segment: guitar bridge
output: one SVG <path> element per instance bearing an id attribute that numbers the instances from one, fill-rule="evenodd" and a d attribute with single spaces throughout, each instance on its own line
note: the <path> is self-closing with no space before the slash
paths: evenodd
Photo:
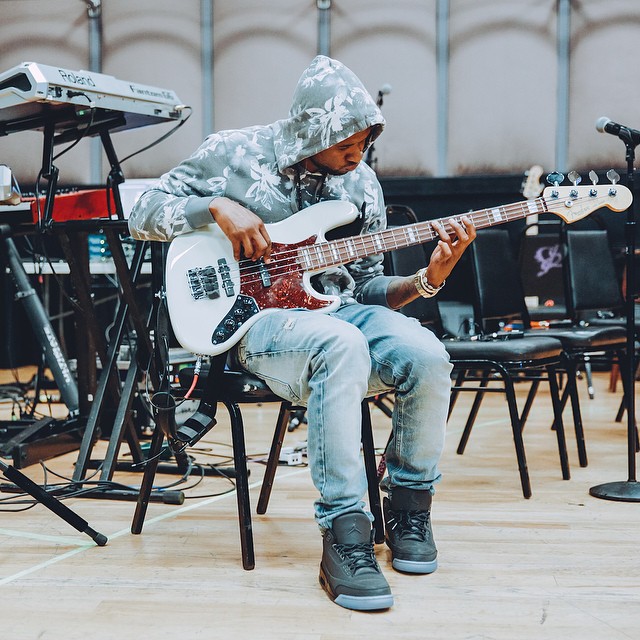
<path id="1" fill-rule="evenodd" d="M 220 297 L 220 290 L 218 282 L 218 277 L 214 266 L 207 266 L 205 267 L 197 267 L 187 270 L 187 277 L 191 296 L 196 300 L 205 299 L 214 299 Z"/>

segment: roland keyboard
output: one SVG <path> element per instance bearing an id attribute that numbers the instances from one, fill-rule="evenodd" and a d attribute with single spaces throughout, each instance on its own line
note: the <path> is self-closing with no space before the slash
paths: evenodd
<path id="1" fill-rule="evenodd" d="M 56 132 L 78 130 L 83 126 L 92 128 L 86 135 L 94 135 L 100 132 L 100 127 L 115 131 L 140 127 L 162 122 L 181 120 L 186 117 L 188 109 L 172 90 L 117 79 L 110 75 L 82 70 L 77 71 L 31 62 L 24 62 L 0 74 L 0 136 L 19 131 L 44 129 L 47 125 L 55 127 Z"/>

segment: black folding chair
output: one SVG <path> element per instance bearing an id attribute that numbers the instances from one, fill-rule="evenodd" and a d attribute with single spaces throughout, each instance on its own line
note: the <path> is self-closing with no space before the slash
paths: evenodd
<path id="1" fill-rule="evenodd" d="M 478 232 L 476 239 L 470 248 L 474 291 L 474 314 L 476 322 L 486 333 L 511 323 L 519 323 L 525 335 L 537 339 L 555 338 L 561 342 L 563 350 L 562 368 L 566 373 L 567 381 L 561 397 L 561 407 L 563 411 L 570 398 L 580 466 L 588 465 L 579 397 L 576 381 L 578 369 L 585 359 L 602 352 L 607 352 L 618 358 L 624 357 L 626 333 L 620 326 L 600 327 L 576 325 L 568 322 L 542 329 L 532 329 L 529 314 L 525 301 L 518 262 L 515 258 L 508 232 L 503 229 L 483 229 Z"/>
<path id="2" fill-rule="evenodd" d="M 169 402 L 167 410 L 156 414 L 156 424 L 142 481 L 131 529 L 134 534 L 141 534 L 157 466 L 157 459 L 166 441 L 172 442 L 172 449 L 182 450 L 181 438 L 189 437 L 189 445 L 194 444 L 216 425 L 216 407 L 220 403 L 226 407 L 230 418 L 243 569 L 250 570 L 255 567 L 255 559 L 249 489 L 249 477 L 245 441 L 245 426 L 240 405 L 246 404 L 281 403 L 256 512 L 265 513 L 279 460 L 281 447 L 287 430 L 290 412 L 295 408 L 289 402 L 272 392 L 262 380 L 251 374 L 226 368 L 226 354 L 213 357 L 210 365 L 204 365 L 190 397 L 199 399 L 199 406 L 192 416 L 179 428 L 175 422 L 174 406 Z M 374 535 L 377 544 L 385 539 L 373 438 L 368 399 L 362 402 L 362 438 L 364 463 L 368 481 L 369 506 L 374 518 Z M 180 371 L 179 376 L 182 393 L 191 387 L 194 375 L 194 367 L 187 367 Z M 186 455 L 183 451 L 177 457 Z"/>

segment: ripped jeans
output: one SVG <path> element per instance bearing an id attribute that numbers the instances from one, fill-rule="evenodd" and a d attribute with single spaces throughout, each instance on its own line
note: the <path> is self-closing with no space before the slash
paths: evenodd
<path id="1" fill-rule="evenodd" d="M 249 330 L 237 346 L 237 360 L 242 367 L 264 380 L 275 393 L 295 404 L 307 407 L 308 433 L 308 457 L 312 480 L 320 495 L 315 504 L 316 520 L 321 528 L 329 527 L 332 519 L 345 513 L 363 509 L 367 483 L 360 451 L 361 431 L 361 402 L 365 397 L 387 391 L 396 391 L 392 422 L 393 436 L 386 451 L 387 476 L 382 481 L 382 488 L 389 492 L 396 486 L 430 490 L 440 478 L 438 463 L 442 453 L 451 383 L 449 358 L 441 342 L 415 320 L 379 305 L 346 304 L 331 314 L 302 310 L 280 310 L 260 318 Z"/>

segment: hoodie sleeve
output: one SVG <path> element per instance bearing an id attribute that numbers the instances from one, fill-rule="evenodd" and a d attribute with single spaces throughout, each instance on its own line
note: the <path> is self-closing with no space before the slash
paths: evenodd
<path id="1" fill-rule="evenodd" d="M 214 222 L 208 208 L 211 200 L 225 195 L 226 189 L 228 165 L 226 150 L 223 138 L 218 133 L 208 137 L 194 154 L 175 168 L 161 177 L 156 186 L 143 193 L 133 207 L 128 222 L 129 229 L 132 236 L 139 240 L 171 241 L 174 237 Z"/>
<path id="2" fill-rule="evenodd" d="M 365 304 L 374 304 L 389 307 L 387 300 L 387 289 L 392 281 L 400 279 L 396 276 L 388 276 L 384 274 L 383 254 L 375 254 L 356 261 L 346 266 L 355 283 L 354 294 L 356 301 Z M 387 228 L 386 210 L 382 190 L 379 183 L 376 179 L 371 181 L 365 189 L 365 196 L 366 210 L 364 223 L 361 233 L 373 233 L 381 231 Z"/>

